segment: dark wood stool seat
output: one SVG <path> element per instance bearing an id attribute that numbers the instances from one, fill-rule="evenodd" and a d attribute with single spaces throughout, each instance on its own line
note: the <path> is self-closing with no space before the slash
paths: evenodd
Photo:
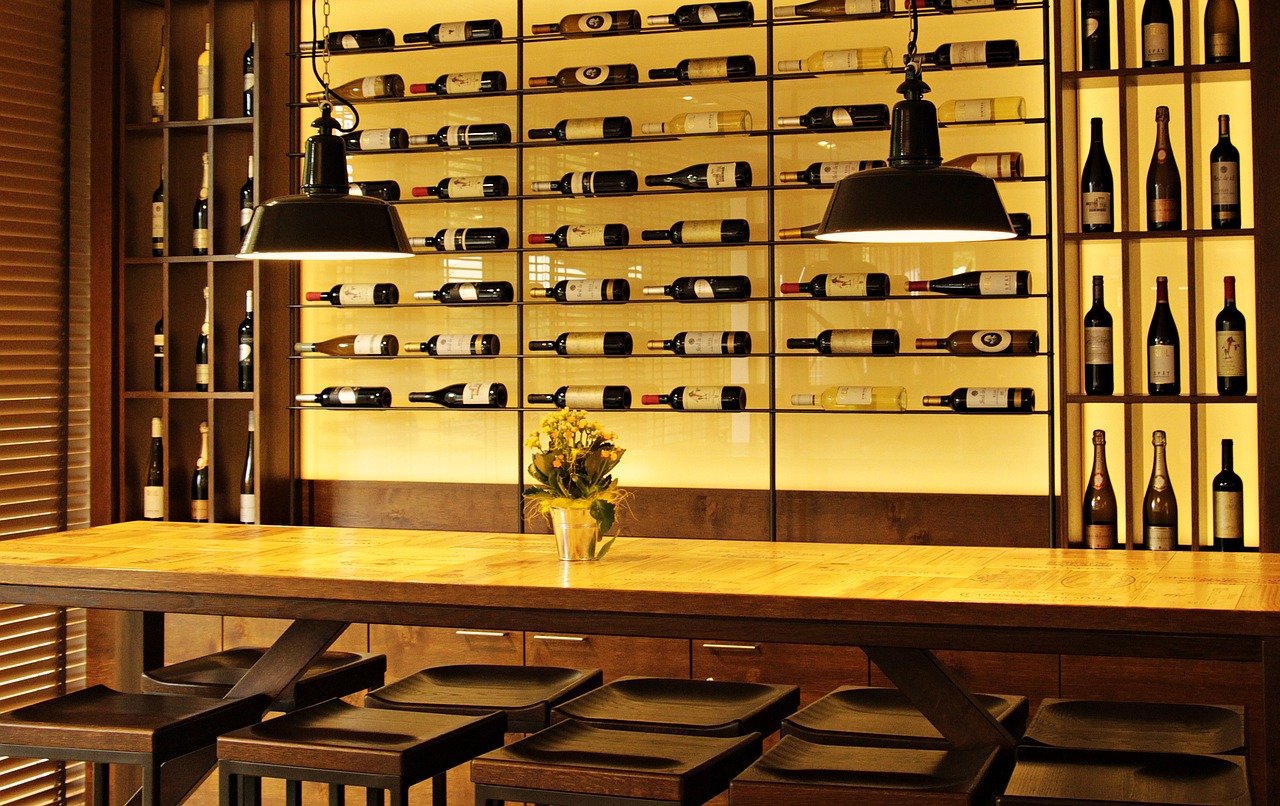
<path id="1" fill-rule="evenodd" d="M 762 743 L 759 733 L 735 738 L 612 730 L 568 720 L 475 759 L 470 767 L 478 804 L 497 804 L 508 801 L 570 806 L 632 806 L 664 804 L 701 804 L 726 788 L 734 777 L 760 755 Z"/>
<path id="2" fill-rule="evenodd" d="M 1157 804 L 1164 806 L 1205 806 L 1245 806 L 1251 803 L 1245 759 L 1241 756 L 1113 752 L 1036 747 L 1021 747 L 1008 786 L 996 802 L 1000 806 L 1020 806 L 1024 804 L 1071 804 L 1075 806 L 1100 806 L 1120 803 Z"/>
<path id="3" fill-rule="evenodd" d="M 1095 750 L 1110 750 L 1163 753 L 1218 754 L 1239 754 L 1245 752 L 1246 741 L 1243 709 L 1235 706 L 1050 699 L 1045 699 L 1028 727 L 1023 742 L 1029 745 Z"/>
<path id="4" fill-rule="evenodd" d="M 601 670 L 542 666 L 515 666 L 491 664 L 463 664 L 430 667 L 368 694 L 364 705 L 369 708 L 477 715 L 499 711 L 507 717 L 506 731 L 513 733 L 532 733 L 549 726 L 552 707 L 598 687 L 604 679 Z"/>
<path id="5" fill-rule="evenodd" d="M 623 677 L 556 707 L 553 712 L 554 721 L 569 719 L 611 729 L 709 736 L 740 736 L 752 733 L 768 735 L 776 731 L 784 717 L 795 712 L 799 705 L 798 686 L 740 682 L 641 677 Z"/>
<path id="6" fill-rule="evenodd" d="M 384 683 L 386 660 L 384 655 L 331 651 L 325 652 L 310 665 L 301 678 L 284 690 L 271 709 L 288 712 L 332 699 L 379 687 Z M 145 692 L 163 694 L 183 694 L 211 697 L 224 697 L 266 652 L 266 648 L 240 647 L 205 655 L 143 672 L 142 687 Z"/>
<path id="7" fill-rule="evenodd" d="M 782 736 L 794 736 L 811 743 L 855 746 L 945 749 L 951 745 L 898 689 L 854 686 L 843 686 L 783 720 L 781 730 Z M 1028 706 L 1026 697 L 983 694 L 973 694 L 976 700 L 1015 737 L 1021 736 L 1026 727 Z"/>
<path id="8" fill-rule="evenodd" d="M 1007 780 L 1010 754 L 993 747 L 961 750 L 947 748 L 929 749 L 889 747 L 860 747 L 811 743 L 793 736 L 784 736 L 771 750 L 733 781 L 730 788 L 730 806 L 775 806 L 786 803 L 832 806 L 897 806 L 904 803 L 953 804 L 987 804 Z"/>

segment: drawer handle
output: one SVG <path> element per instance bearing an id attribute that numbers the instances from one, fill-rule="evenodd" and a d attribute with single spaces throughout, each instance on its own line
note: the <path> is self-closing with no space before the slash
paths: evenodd
<path id="1" fill-rule="evenodd" d="M 703 643 L 702 648 L 710 650 L 747 651 L 759 651 L 759 645 L 747 644 Z"/>
<path id="2" fill-rule="evenodd" d="M 576 636 L 544 635 L 536 634 L 533 636 L 533 640 L 571 642 L 584 642 L 588 639 L 584 637 Z"/>
<path id="3" fill-rule="evenodd" d="M 463 629 L 455 630 L 455 635 L 473 637 L 506 637 L 509 633 L 501 631 L 471 630 Z"/>

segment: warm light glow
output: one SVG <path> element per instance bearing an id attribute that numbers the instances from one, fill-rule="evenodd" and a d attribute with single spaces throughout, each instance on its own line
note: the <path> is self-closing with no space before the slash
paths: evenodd
<path id="1" fill-rule="evenodd" d="M 923 230 L 905 229 L 901 230 L 853 231 L 820 233 L 814 236 L 817 240 L 852 243 L 874 243 L 883 244 L 987 242 L 1012 239 L 1016 237 L 1016 233 L 1001 231 L 954 230 Z"/>
<path id="2" fill-rule="evenodd" d="M 353 251 L 348 252 L 326 251 L 299 251 L 297 252 L 254 252 L 238 253 L 237 258 L 245 259 L 293 261 L 305 260 L 324 261 L 353 260 L 400 259 L 413 256 L 414 253 Z"/>

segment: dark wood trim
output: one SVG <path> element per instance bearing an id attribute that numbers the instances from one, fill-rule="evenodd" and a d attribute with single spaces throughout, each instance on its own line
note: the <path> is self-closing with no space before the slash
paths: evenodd
<path id="1" fill-rule="evenodd" d="M 426 529 L 455 529 L 514 532 L 519 530 L 519 516 L 514 504 L 518 492 L 515 485 L 325 480 L 305 480 L 301 480 L 301 523 L 305 525 L 348 526 Z"/>

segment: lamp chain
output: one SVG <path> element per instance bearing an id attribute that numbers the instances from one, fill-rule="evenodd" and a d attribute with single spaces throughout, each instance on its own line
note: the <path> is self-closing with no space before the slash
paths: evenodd
<path id="1" fill-rule="evenodd" d="M 322 83 L 327 90 L 330 82 L 330 76 L 329 67 L 331 55 L 329 44 L 331 6 L 329 0 L 324 0 L 322 9 L 323 17 L 323 23 L 321 31 L 321 40 L 324 46 L 322 62 L 323 62 Z"/>
<path id="2" fill-rule="evenodd" d="M 908 4 L 910 8 L 909 27 L 909 41 L 903 59 L 906 66 L 908 77 L 919 77 L 922 73 L 922 62 L 918 52 L 919 14 L 918 3 L 913 2 Z"/>
<path id="3" fill-rule="evenodd" d="M 348 127 L 337 125 L 337 130 L 344 133 L 352 132 L 359 128 L 360 116 L 353 103 L 341 97 L 330 85 L 329 65 L 331 54 L 329 47 L 331 0 L 323 1 L 323 21 L 322 36 L 317 36 L 317 0 L 311 0 L 312 20 L 312 39 L 320 43 L 319 49 L 313 45 L 311 52 L 311 69 L 325 94 L 320 104 L 322 109 L 327 111 L 330 106 L 329 98 L 351 111 L 352 121 Z M 322 73 L 317 65 L 318 55 L 322 55 L 324 68 Z"/>

